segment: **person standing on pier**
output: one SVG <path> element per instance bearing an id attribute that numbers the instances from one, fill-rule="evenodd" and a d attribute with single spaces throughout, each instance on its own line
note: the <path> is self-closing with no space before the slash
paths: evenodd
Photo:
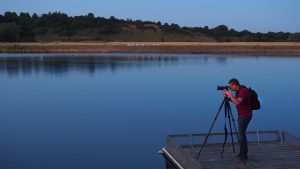
<path id="1" fill-rule="evenodd" d="M 240 148 L 240 154 L 237 155 L 237 157 L 244 161 L 244 160 L 248 159 L 247 152 L 248 154 L 248 149 L 246 131 L 250 121 L 251 121 L 252 117 L 251 96 L 250 91 L 244 86 L 240 85 L 239 81 L 237 79 L 233 78 L 228 83 L 229 88 L 233 91 L 236 92 L 236 96 L 233 96 L 228 90 L 224 89 L 224 93 L 236 106 L 236 107 L 238 114 L 238 121 Z"/>

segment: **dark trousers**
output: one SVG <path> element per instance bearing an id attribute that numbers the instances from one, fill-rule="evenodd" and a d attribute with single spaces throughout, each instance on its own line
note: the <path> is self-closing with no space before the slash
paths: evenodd
<path id="1" fill-rule="evenodd" d="M 240 117 L 238 119 L 239 137 L 240 145 L 240 154 L 242 157 L 246 157 L 248 152 L 247 139 L 246 132 L 248 125 L 252 118 L 252 116 L 248 118 L 244 118 Z"/>

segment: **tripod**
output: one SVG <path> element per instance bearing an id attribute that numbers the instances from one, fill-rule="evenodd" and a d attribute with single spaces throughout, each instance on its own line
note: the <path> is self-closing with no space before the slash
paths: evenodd
<path id="1" fill-rule="evenodd" d="M 227 125 L 226 118 L 228 118 L 228 123 L 229 123 L 231 139 L 233 151 L 235 153 L 234 141 L 233 139 L 232 124 L 233 124 L 235 132 L 236 133 L 237 133 L 237 129 L 235 123 L 235 121 L 233 117 L 232 112 L 229 101 L 230 99 L 226 96 L 225 96 L 222 103 L 221 104 L 216 115 L 212 124 L 209 130 L 209 131 L 206 136 L 204 142 L 201 147 L 200 150 L 197 155 L 196 159 L 198 159 L 207 141 L 213 127 L 221 111 L 223 106 L 224 106 L 225 122 L 224 124 L 225 138 L 223 145 L 223 149 L 221 153 L 221 158 L 223 158 L 224 148 L 227 141 L 227 136 L 228 134 L 227 129 Z M 239 139 L 238 134 L 237 137 L 238 142 L 240 142 Z"/>

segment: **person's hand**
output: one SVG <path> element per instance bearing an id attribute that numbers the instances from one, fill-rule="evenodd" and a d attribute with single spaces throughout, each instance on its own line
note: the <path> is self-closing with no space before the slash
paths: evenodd
<path id="1" fill-rule="evenodd" d="M 233 95 L 226 89 L 223 90 L 223 91 L 225 95 L 229 97 L 229 98 Z"/>

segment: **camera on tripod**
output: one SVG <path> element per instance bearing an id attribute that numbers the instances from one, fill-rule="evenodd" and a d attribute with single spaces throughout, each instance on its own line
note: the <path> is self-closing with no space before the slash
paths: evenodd
<path id="1" fill-rule="evenodd" d="M 229 86 L 217 86 L 217 90 L 225 90 L 223 89 L 229 90 Z"/>

